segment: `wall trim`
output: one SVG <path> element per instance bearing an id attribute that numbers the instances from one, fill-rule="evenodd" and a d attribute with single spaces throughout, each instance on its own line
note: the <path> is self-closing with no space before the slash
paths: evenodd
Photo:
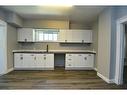
<path id="1" fill-rule="evenodd" d="M 65 70 L 94 70 L 94 68 L 92 67 L 65 67 Z"/>
<path id="2" fill-rule="evenodd" d="M 109 83 L 114 83 L 114 79 L 109 79 L 104 76 L 98 72 L 97 71 L 97 76 L 98 76 L 106 82 Z"/>
<path id="3" fill-rule="evenodd" d="M 13 66 L 12 68 L 8 69 L 7 72 L 8 73 L 14 70 Z"/>
<path id="4" fill-rule="evenodd" d="M 97 68 L 95 66 L 94 70 L 97 71 Z"/>

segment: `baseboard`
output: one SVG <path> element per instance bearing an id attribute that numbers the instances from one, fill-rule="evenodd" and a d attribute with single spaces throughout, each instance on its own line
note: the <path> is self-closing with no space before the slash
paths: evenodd
<path id="1" fill-rule="evenodd" d="M 94 68 L 95 71 L 97 71 L 97 68 Z"/>
<path id="2" fill-rule="evenodd" d="M 54 70 L 54 68 L 50 67 L 52 68 L 14 68 L 14 70 Z"/>
<path id="3" fill-rule="evenodd" d="M 12 68 L 8 69 L 7 72 L 8 73 L 14 70 L 13 66 Z"/>
<path id="4" fill-rule="evenodd" d="M 101 74 L 97 72 L 97 75 L 106 82 L 109 83 L 114 83 L 114 79 L 109 79 L 104 76 Z"/>
<path id="5" fill-rule="evenodd" d="M 9 69 L 5 72 L 1 74 L 0 75 L 1 76 L 10 72 L 14 70 L 14 68 L 11 68 Z"/>
<path id="6" fill-rule="evenodd" d="M 65 67 L 65 70 L 94 70 L 94 68 L 88 67 Z"/>

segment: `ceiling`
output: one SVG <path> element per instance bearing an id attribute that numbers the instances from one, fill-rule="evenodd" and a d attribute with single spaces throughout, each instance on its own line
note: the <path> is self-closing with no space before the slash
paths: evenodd
<path id="1" fill-rule="evenodd" d="M 12 11 L 16 13 L 22 17 L 22 18 L 27 19 L 39 19 L 54 20 L 69 20 L 73 22 L 84 23 L 91 23 L 96 19 L 97 19 L 98 14 L 106 7 L 104 6 L 3 6 L 4 9 Z"/>

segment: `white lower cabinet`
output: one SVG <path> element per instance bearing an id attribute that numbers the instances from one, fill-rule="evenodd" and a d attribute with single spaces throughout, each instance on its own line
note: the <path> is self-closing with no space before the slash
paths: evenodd
<path id="1" fill-rule="evenodd" d="M 29 70 L 37 70 L 35 69 L 39 70 L 37 69 L 42 70 L 46 70 L 44 69 L 53 70 L 54 68 L 54 54 L 50 53 L 14 53 L 14 68 L 17 69 L 23 70 L 23 69 L 27 70 L 31 69 Z M 73 54 L 67 53 L 65 59 L 65 69 L 68 70 L 72 70 L 70 69 L 77 70 L 82 70 L 89 69 L 93 69 L 94 65 L 94 54 Z"/>
<path id="2" fill-rule="evenodd" d="M 54 54 L 44 54 L 30 53 L 14 53 L 14 68 L 17 69 L 30 69 L 34 70 L 38 69 L 36 70 L 41 69 L 47 69 L 51 70 L 54 69 Z"/>
<path id="3" fill-rule="evenodd" d="M 23 63 L 23 54 L 21 53 L 15 53 L 14 56 L 14 66 L 15 68 L 19 68 L 22 67 Z"/>
<path id="4" fill-rule="evenodd" d="M 54 54 L 46 54 L 45 58 L 44 56 L 45 62 L 45 67 L 49 69 L 54 68 Z"/>
<path id="5" fill-rule="evenodd" d="M 70 69 L 79 70 L 92 69 L 93 69 L 94 65 L 94 54 L 66 54 L 65 68 L 67 70 L 72 70 Z"/>
<path id="6" fill-rule="evenodd" d="M 30 53 L 26 53 L 24 54 L 23 55 L 23 59 L 22 68 L 33 68 L 35 64 L 34 63 L 35 60 L 34 59 L 35 55 Z"/>
<path id="7" fill-rule="evenodd" d="M 74 64 L 75 58 L 74 59 L 75 55 L 73 54 L 66 54 L 65 67 L 66 70 L 66 66 L 68 68 L 74 67 L 76 65 Z"/>
<path id="8" fill-rule="evenodd" d="M 44 58 L 43 55 L 45 54 L 36 54 L 35 61 L 36 59 L 35 63 L 35 67 L 38 68 L 44 68 L 45 64 L 44 62 Z"/>

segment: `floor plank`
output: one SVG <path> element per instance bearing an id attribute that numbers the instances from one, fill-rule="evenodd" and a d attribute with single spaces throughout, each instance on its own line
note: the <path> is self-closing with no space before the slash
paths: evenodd
<path id="1" fill-rule="evenodd" d="M 108 84 L 101 79 L 97 76 L 95 71 L 65 71 L 65 70 L 61 68 L 59 70 L 58 68 L 53 71 L 13 71 L 5 75 L 1 76 L 0 77 L 0 89 L 127 89 L 127 85 L 126 84 L 118 86 L 114 84 Z"/>

